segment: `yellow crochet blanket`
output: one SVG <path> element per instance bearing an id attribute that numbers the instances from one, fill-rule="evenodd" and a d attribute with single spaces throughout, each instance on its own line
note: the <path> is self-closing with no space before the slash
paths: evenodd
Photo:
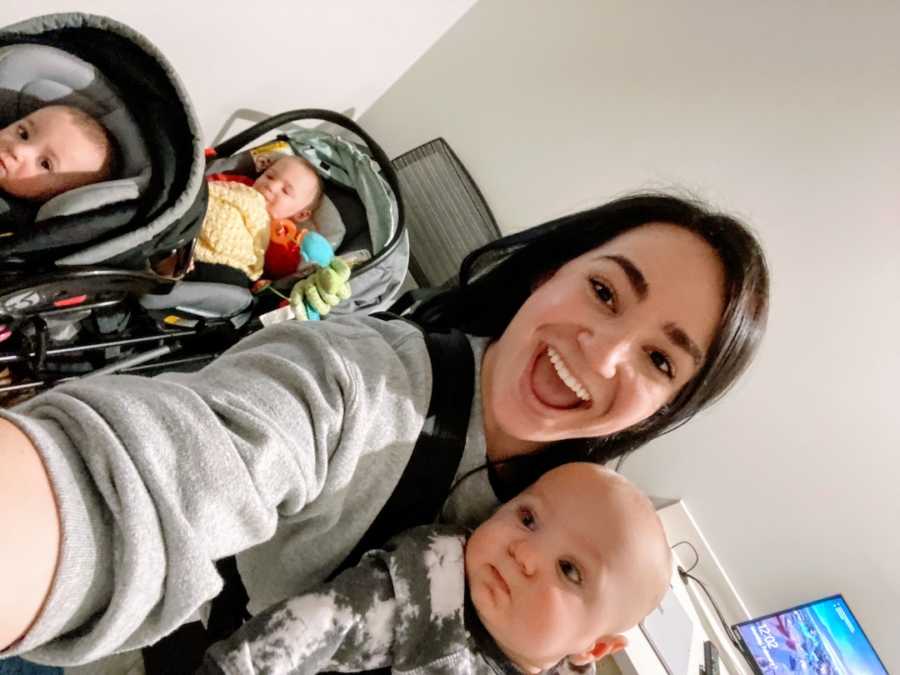
<path id="1" fill-rule="evenodd" d="M 217 182 L 208 183 L 209 195 L 208 209 L 195 247 L 195 258 L 200 261 L 227 265 L 241 270 L 252 280 L 258 279 L 262 274 L 266 249 L 269 243 L 270 229 L 270 219 L 263 196 L 250 186 L 235 182 Z"/>

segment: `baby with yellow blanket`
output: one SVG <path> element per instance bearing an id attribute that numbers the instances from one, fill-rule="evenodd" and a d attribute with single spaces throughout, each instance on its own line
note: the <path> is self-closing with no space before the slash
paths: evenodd
<path id="1" fill-rule="evenodd" d="M 208 208 L 195 248 L 196 271 L 187 278 L 194 280 L 210 280 L 247 285 L 260 278 L 264 271 L 269 279 L 293 274 L 301 262 L 315 263 L 322 268 L 296 285 L 290 303 L 295 318 L 317 319 L 340 301 L 349 297 L 349 268 L 337 257 L 328 241 L 316 232 L 312 216 L 322 197 L 322 184 L 319 176 L 307 160 L 287 154 L 270 164 L 255 181 L 239 175 L 219 174 L 210 175 Z M 298 229 L 295 224 L 310 224 L 312 230 Z M 286 231 L 297 235 L 287 238 Z"/>
<path id="2" fill-rule="evenodd" d="M 272 228 L 278 228 L 282 219 L 295 223 L 308 222 L 312 224 L 312 215 L 321 200 L 322 184 L 317 172 L 303 159 L 293 156 L 283 156 L 254 181 L 240 176 L 217 174 L 210 178 L 208 208 L 195 249 L 195 260 L 199 262 L 227 266 L 243 272 L 249 283 L 258 279 L 263 273 L 266 250 L 269 245 Z"/>

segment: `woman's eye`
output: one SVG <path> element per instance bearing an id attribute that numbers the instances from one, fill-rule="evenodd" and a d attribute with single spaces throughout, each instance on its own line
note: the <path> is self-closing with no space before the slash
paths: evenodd
<path id="1" fill-rule="evenodd" d="M 582 582 L 582 576 L 579 569 L 572 562 L 565 560 L 559 560 L 559 568 L 564 577 L 576 585 L 580 585 Z"/>
<path id="2" fill-rule="evenodd" d="M 28 140 L 29 136 L 29 134 L 26 128 L 20 126 L 20 127 L 17 128 L 17 133 L 20 139 L 23 140 Z"/>
<path id="3" fill-rule="evenodd" d="M 649 356 L 655 368 L 664 374 L 670 379 L 674 379 L 675 375 L 673 366 L 671 362 L 665 354 L 659 351 L 649 351 Z"/>
<path id="4" fill-rule="evenodd" d="M 605 305 L 615 312 L 616 309 L 616 299 L 615 294 L 611 287 L 599 280 L 595 279 L 591 279 L 591 285 L 597 298 Z"/>
<path id="5" fill-rule="evenodd" d="M 522 525 L 529 529 L 534 529 L 536 522 L 534 515 L 530 510 L 526 508 L 519 509 L 519 518 Z"/>

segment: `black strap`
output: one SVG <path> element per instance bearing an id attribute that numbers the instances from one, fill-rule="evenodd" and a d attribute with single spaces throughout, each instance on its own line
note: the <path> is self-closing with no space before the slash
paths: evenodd
<path id="1" fill-rule="evenodd" d="M 329 580 L 346 569 L 355 565 L 366 551 L 382 546 L 391 537 L 414 526 L 432 523 L 437 519 L 457 471 L 464 449 L 474 391 L 474 357 L 468 339 L 459 330 L 452 330 L 448 333 L 425 333 L 425 340 L 431 361 L 433 377 L 432 394 L 426 420 L 432 421 L 430 433 L 423 431 L 420 435 L 398 484 L 368 530 L 340 566 L 330 575 Z"/>
<path id="2" fill-rule="evenodd" d="M 329 581 L 345 570 L 357 564 L 366 551 L 382 546 L 393 536 L 413 526 L 432 523 L 438 518 L 443 504 L 449 492 L 463 453 L 474 391 L 474 359 L 470 345 L 464 334 L 454 329 L 449 333 L 425 333 L 425 340 L 431 360 L 433 377 L 432 394 L 426 420 L 433 420 L 430 433 L 423 430 L 416 442 L 412 454 L 396 487 L 370 527 L 341 565 L 329 577 Z M 362 672 L 372 675 L 389 675 L 393 671 L 389 666 Z M 329 672 L 321 675 L 340 675 Z"/>
<path id="3" fill-rule="evenodd" d="M 222 591 L 212 600 L 209 619 L 206 628 L 199 620 L 184 624 L 171 633 L 155 643 L 142 649 L 142 655 L 145 675 L 181 675 L 195 672 L 200 666 L 206 651 L 212 644 L 229 636 L 250 618 L 247 606 L 249 599 L 237 568 L 235 556 L 216 561 L 216 567 L 224 582 Z"/>
<path id="4" fill-rule="evenodd" d="M 391 537 L 411 527 L 435 521 L 449 492 L 463 453 L 474 394 L 474 357 L 467 336 L 455 329 L 445 333 L 423 333 L 432 366 L 432 393 L 427 416 L 432 431 L 421 433 L 398 483 L 388 500 L 360 541 L 329 578 L 356 564 L 365 551 L 382 546 Z M 243 623 L 249 615 L 246 610 L 247 595 L 233 556 L 216 563 L 224 582 L 223 591 L 213 600 L 205 640 L 198 633 L 197 624 L 187 624 L 143 651 L 146 675 L 165 675 L 176 672 L 191 672 L 202 660 L 203 653 L 209 645 L 226 637 Z M 389 668 L 370 672 L 389 672 Z M 389 320 L 397 317 L 385 315 Z"/>
<path id="5" fill-rule="evenodd" d="M 239 628 L 251 617 L 247 609 L 249 598 L 238 569 L 235 556 L 230 556 L 216 562 L 216 567 L 223 579 L 223 590 L 213 600 L 210 607 L 210 612 L 207 628 L 210 644 L 226 638 Z"/>

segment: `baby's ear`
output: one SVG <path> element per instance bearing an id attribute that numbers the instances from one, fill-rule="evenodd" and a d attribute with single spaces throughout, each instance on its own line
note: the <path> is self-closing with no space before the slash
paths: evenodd
<path id="1" fill-rule="evenodd" d="M 310 219 L 314 212 L 310 209 L 304 209 L 290 218 L 296 224 L 304 222 Z"/>
<path id="2" fill-rule="evenodd" d="M 627 646 L 628 640 L 624 635 L 618 634 L 617 635 L 607 636 L 598 639 L 589 650 L 577 654 L 569 655 L 568 660 L 572 665 L 579 666 L 583 666 L 600 660 L 606 656 L 610 655 L 622 650 Z"/>

